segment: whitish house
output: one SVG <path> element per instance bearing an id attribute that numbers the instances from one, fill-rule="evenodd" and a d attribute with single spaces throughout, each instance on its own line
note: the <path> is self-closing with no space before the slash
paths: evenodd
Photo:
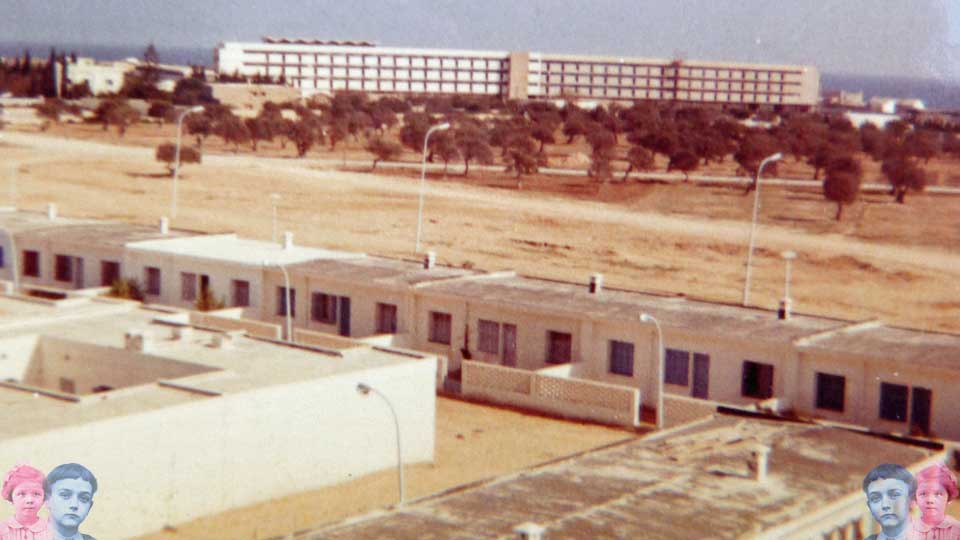
<path id="1" fill-rule="evenodd" d="M 318 259 L 359 257 L 363 255 L 294 245 L 291 233 L 285 233 L 283 242 L 278 243 L 239 238 L 233 234 L 226 234 L 146 241 L 129 244 L 126 251 L 125 276 L 141 280 L 146 294 L 146 301 L 192 309 L 206 292 L 226 306 L 243 308 L 243 316 L 266 320 L 263 282 L 266 269 Z"/>
<path id="2" fill-rule="evenodd" d="M 404 463 L 432 462 L 434 449 L 436 357 L 369 347 L 340 351 L 299 346 L 248 337 L 232 332 L 207 331 L 181 323 L 184 318 L 121 301 L 81 299 L 47 303 L 0 297 L 0 396 L 5 412 L 0 419 L 0 466 L 7 468 L 25 459 L 45 472 L 62 463 L 79 462 L 94 472 L 101 486 L 83 531 L 101 538 L 132 538 L 198 517 L 333 484 L 396 465 L 393 419 L 386 403 L 376 395 L 357 393 L 358 382 L 370 385 L 389 399 L 400 422 Z"/>
<path id="3" fill-rule="evenodd" d="M 514 274 L 493 274 L 473 278 L 428 284 L 420 289 L 417 349 L 449 355 L 451 370 L 456 370 L 465 353 L 475 360 L 532 370 L 571 362 L 575 377 L 638 387 L 647 406 L 655 406 L 658 341 L 655 324 L 640 321 L 641 312 L 649 314 L 661 324 L 665 349 L 665 392 L 736 404 L 746 404 L 775 397 L 783 399 L 781 406 L 789 407 L 791 393 L 796 384 L 796 353 L 793 341 L 800 337 L 845 325 L 844 321 L 797 315 L 783 321 L 772 311 L 691 300 L 683 297 L 617 290 L 518 276 Z"/>
<path id="4" fill-rule="evenodd" d="M 311 330 L 356 337 L 385 336 L 383 342 L 411 347 L 415 342 L 411 337 L 417 333 L 418 288 L 425 284 L 456 279 L 479 274 L 471 270 L 439 266 L 429 257 L 422 263 L 378 257 L 356 257 L 332 259 L 317 259 L 287 267 L 291 289 L 291 303 L 298 308 L 293 315 L 296 326 Z M 282 270 L 273 266 L 267 271 L 265 288 L 268 306 L 264 320 L 280 323 L 285 319 L 285 284 Z"/>

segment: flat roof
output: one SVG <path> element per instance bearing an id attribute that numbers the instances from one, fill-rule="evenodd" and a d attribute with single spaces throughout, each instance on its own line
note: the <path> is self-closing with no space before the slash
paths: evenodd
<path id="1" fill-rule="evenodd" d="M 33 229 L 22 232 L 20 236 L 26 239 L 52 239 L 58 242 L 80 246 L 88 246 L 92 245 L 114 247 L 122 247 L 129 243 L 155 239 L 169 239 L 196 236 L 202 234 L 197 232 L 183 230 L 171 229 L 166 233 L 162 233 L 158 226 L 153 226 L 115 222 L 95 222 L 87 223 L 66 224 L 40 229 Z"/>
<path id="2" fill-rule="evenodd" d="M 226 348 L 213 346 L 214 337 L 222 332 L 194 328 L 182 339 L 173 339 L 173 329 L 185 325 L 171 323 L 171 311 L 151 309 L 132 302 L 95 298 L 72 299 L 60 302 L 46 302 L 0 296 L 0 352 L 23 355 L 24 339 L 41 341 L 46 338 L 130 353 L 133 363 L 143 356 L 194 366 L 197 374 L 130 386 L 82 397 L 82 403 L 60 398 L 42 391 L 37 394 L 4 382 L 0 388 L 0 405 L 6 414 L 0 416 L 0 437 L 11 437 L 53 430 L 118 416 L 125 416 L 199 400 L 224 398 L 268 387 L 299 383 L 373 369 L 432 359 L 432 354 L 418 354 L 368 346 L 362 350 L 352 349 L 347 357 L 339 352 L 232 334 L 232 343 Z M 125 351 L 125 334 L 132 330 L 144 333 L 152 345 L 143 352 Z"/>
<path id="3" fill-rule="evenodd" d="M 691 538 L 740 538 L 746 534 L 774 530 L 797 518 L 803 518 L 860 491 L 863 476 L 880 462 L 914 465 L 936 455 L 934 451 L 897 441 L 832 427 L 719 414 L 708 421 L 683 428 L 660 438 L 648 437 L 492 481 L 476 487 L 406 505 L 401 508 L 333 526 L 304 536 L 311 540 L 358 540 L 388 538 L 398 540 L 511 538 L 513 527 L 530 521 L 546 527 L 545 537 L 551 540 L 594 538 L 655 538 L 659 540 L 685 540 Z M 753 451 L 762 446 L 770 448 L 767 480 L 761 482 L 755 479 Z"/>
<path id="4" fill-rule="evenodd" d="M 338 251 L 294 245 L 286 249 L 279 243 L 240 238 L 233 234 L 222 234 L 142 241 L 129 244 L 128 249 L 213 260 L 256 266 L 260 266 L 266 261 L 275 264 L 289 265 L 316 259 L 325 259 L 363 257 L 364 254 Z"/>
<path id="5" fill-rule="evenodd" d="M 47 212 L 24 210 L 11 207 L 0 207 L 0 229 L 12 233 L 18 233 L 35 230 L 50 229 L 60 230 L 65 227 L 82 224 L 91 225 L 104 222 L 101 220 L 74 218 L 69 218 L 58 216 L 53 219 L 49 219 Z"/>
<path id="6" fill-rule="evenodd" d="M 435 266 L 430 269 L 424 269 L 422 263 L 373 256 L 358 258 L 317 260 L 291 265 L 288 269 L 291 274 L 322 277 L 353 282 L 359 281 L 382 286 L 413 285 L 460 277 L 478 275 L 479 271 L 453 267 Z"/>
<path id="7" fill-rule="evenodd" d="M 841 352 L 869 357 L 875 357 L 906 364 L 949 369 L 960 369 L 960 335 L 924 331 L 878 325 L 864 328 L 853 327 L 849 332 L 840 332 L 811 340 L 801 345 L 800 350 L 822 350 L 830 352 Z"/>
<path id="8" fill-rule="evenodd" d="M 589 293 L 587 285 L 544 280 L 515 275 L 498 275 L 464 279 L 424 285 L 421 290 L 426 294 L 439 294 L 479 303 L 519 308 L 542 313 L 637 323 L 640 313 L 645 312 L 656 318 L 664 327 L 695 332 L 709 329 L 712 335 L 782 342 L 790 342 L 800 337 L 847 325 L 847 321 L 822 317 L 794 315 L 789 320 L 780 320 L 774 311 L 693 300 L 680 296 L 670 296 L 605 288 L 598 294 Z"/>

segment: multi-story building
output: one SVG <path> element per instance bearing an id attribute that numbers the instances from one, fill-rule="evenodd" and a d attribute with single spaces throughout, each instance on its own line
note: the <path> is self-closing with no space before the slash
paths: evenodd
<path id="1" fill-rule="evenodd" d="M 704 103 L 810 107 L 816 105 L 819 93 L 819 74 L 815 67 L 807 65 L 777 65 L 621 57 L 563 55 L 535 52 L 484 51 L 383 47 L 367 42 L 350 42 L 264 38 L 262 43 L 225 42 L 214 51 L 218 73 L 279 78 L 309 94 L 347 90 L 384 94 L 431 94 L 494 95 L 509 99 L 591 99 L 609 101 L 659 100 Z"/>

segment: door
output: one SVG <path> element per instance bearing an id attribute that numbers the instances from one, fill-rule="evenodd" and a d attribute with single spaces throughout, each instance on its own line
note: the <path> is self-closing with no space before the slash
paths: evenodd
<path id="1" fill-rule="evenodd" d="M 210 284 L 210 276 L 201 274 L 200 277 L 200 295 L 206 295 L 209 290 Z"/>
<path id="2" fill-rule="evenodd" d="M 74 282 L 73 284 L 75 288 L 83 288 L 84 282 L 84 259 L 80 257 L 74 257 L 74 265 L 75 269 L 74 274 Z"/>
<path id="3" fill-rule="evenodd" d="M 708 399 L 709 391 L 709 371 L 710 359 L 709 355 L 700 353 L 694 353 L 693 358 L 693 375 L 692 396 L 696 398 Z"/>
<path id="4" fill-rule="evenodd" d="M 912 399 L 910 423 L 911 433 L 917 433 L 925 435 L 929 435 L 930 431 L 930 422 L 932 393 L 930 389 L 918 387 L 912 387 Z"/>
<path id="5" fill-rule="evenodd" d="M 351 328 L 350 322 L 351 316 L 350 310 L 351 302 L 349 297 L 339 297 L 339 310 L 338 333 L 342 336 L 350 336 Z"/>
<path id="6" fill-rule="evenodd" d="M 516 366 L 516 336 L 517 330 L 516 325 L 504 323 L 502 329 L 502 355 L 503 365 L 508 366 Z"/>

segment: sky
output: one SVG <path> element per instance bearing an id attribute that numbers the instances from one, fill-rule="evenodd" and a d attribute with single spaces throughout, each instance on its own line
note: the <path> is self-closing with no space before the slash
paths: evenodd
<path id="1" fill-rule="evenodd" d="M 257 41 L 264 35 L 334 39 L 363 39 L 389 46 L 400 46 L 615 55 L 645 57 L 812 64 L 825 73 L 922 77 L 960 81 L 960 0 L 380 0 L 9 0 L 0 24 L 0 41 L 45 44 L 87 44 L 176 46 L 214 48 L 220 41 Z"/>

